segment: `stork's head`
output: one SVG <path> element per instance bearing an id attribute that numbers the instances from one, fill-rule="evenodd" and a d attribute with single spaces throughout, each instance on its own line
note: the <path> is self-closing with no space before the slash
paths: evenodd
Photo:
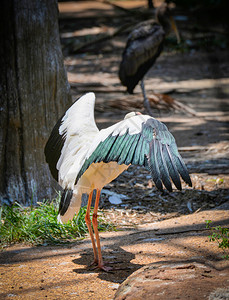
<path id="1" fill-rule="evenodd" d="M 124 118 L 125 119 L 127 119 L 137 115 L 141 115 L 141 113 L 139 112 L 129 112 L 131 113 L 126 114 Z"/>
<path id="2" fill-rule="evenodd" d="M 180 43 L 180 36 L 174 20 L 172 16 L 172 12 L 170 7 L 169 7 L 168 3 L 163 3 L 163 4 L 156 8 L 156 19 L 158 23 L 162 26 L 164 30 L 166 35 L 168 35 L 172 29 L 173 30 L 174 30 L 177 39 L 177 43 Z"/>

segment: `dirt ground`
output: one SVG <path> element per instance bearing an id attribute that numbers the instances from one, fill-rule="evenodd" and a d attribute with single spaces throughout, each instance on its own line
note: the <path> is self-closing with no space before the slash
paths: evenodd
<path id="1" fill-rule="evenodd" d="M 27 245 L 17 245 L 7 248 L 0 255 L 0 299 L 86 299 L 113 299 L 118 288 L 117 299 L 206 299 L 218 288 L 225 288 L 229 286 L 229 262 L 222 259 L 222 253 L 217 244 L 208 240 L 209 231 L 205 229 L 205 220 L 212 220 L 214 224 L 229 227 L 229 170 L 229 144 L 228 140 L 229 102 L 229 54 L 222 41 L 220 24 L 215 24 L 215 33 L 203 23 L 199 24 L 202 31 L 192 30 L 191 26 L 196 19 L 186 12 L 178 11 L 178 15 L 188 17 L 188 21 L 177 21 L 183 41 L 182 47 L 177 47 L 169 39 L 163 53 L 146 76 L 145 83 L 149 97 L 153 97 L 154 93 L 161 94 L 165 93 L 175 101 L 175 107 L 169 109 L 162 98 L 159 104 L 160 112 L 155 108 L 155 117 L 166 124 L 175 137 L 181 154 L 185 161 L 190 172 L 193 184 L 192 189 L 184 184 L 182 193 L 174 189 L 173 193 L 159 193 L 152 183 L 148 171 L 140 167 L 131 167 L 118 178 L 106 187 L 101 200 L 100 215 L 117 226 L 118 231 L 101 233 L 101 238 L 105 260 L 114 262 L 117 269 L 112 273 L 105 273 L 88 267 L 92 257 L 92 250 L 89 238 L 66 245 L 32 247 Z M 134 16 L 108 4 L 95 1 L 60 2 L 60 29 L 66 68 L 73 96 L 77 97 L 88 91 L 94 91 L 97 97 L 95 110 L 96 120 L 99 128 L 104 128 L 122 119 L 126 113 L 132 110 L 143 111 L 140 87 L 136 88 L 134 95 L 128 95 L 120 84 L 117 73 L 128 30 L 124 30 L 121 34 L 98 43 L 91 43 L 91 39 L 113 34 L 115 29 L 119 28 L 121 22 L 133 21 Z M 121 294 L 125 289 L 125 279 L 130 287 L 140 275 L 144 283 L 144 272 L 150 272 L 152 281 L 150 296 L 137 294 L 136 290 L 122 298 Z M 112 192 L 124 195 L 119 204 L 112 204 L 109 199 Z M 166 279 L 156 273 L 160 268 L 167 272 Z M 116 2 L 126 8 L 131 9 L 129 1 Z M 135 9 L 140 5 L 147 1 L 131 1 Z M 174 283 L 169 285 L 169 297 L 166 291 L 169 281 Z M 177 281 L 172 270 L 176 269 Z M 84 43 L 88 43 L 86 48 L 81 48 Z M 131 273 L 134 279 L 127 280 Z M 160 286 L 158 291 L 158 282 L 163 282 Z M 144 291 L 144 287 L 137 290 Z"/>

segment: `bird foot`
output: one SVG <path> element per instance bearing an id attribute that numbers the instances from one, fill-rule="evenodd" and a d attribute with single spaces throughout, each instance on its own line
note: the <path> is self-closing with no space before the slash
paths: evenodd
<path id="1" fill-rule="evenodd" d="M 113 271 L 114 269 L 114 268 L 104 265 L 99 265 L 96 267 L 106 272 L 108 272 L 108 273 Z"/>
<path id="2" fill-rule="evenodd" d="M 94 259 L 94 260 L 89 266 L 89 267 L 93 266 L 97 266 L 98 264 L 98 259 Z"/>
<path id="3" fill-rule="evenodd" d="M 119 270 L 117 267 L 117 269 L 113 267 L 107 265 L 113 264 L 117 264 L 122 262 L 120 261 L 113 261 L 115 262 L 104 261 L 101 263 L 97 262 L 99 261 L 95 259 L 90 265 L 90 267 L 94 267 L 91 269 L 100 269 L 106 272 L 112 272 L 114 270 Z"/>
<path id="4" fill-rule="evenodd" d="M 96 270 L 94 269 L 99 269 L 109 273 L 110 272 L 111 272 L 115 269 L 104 264 L 97 264 L 99 263 L 95 264 L 97 265 L 93 264 L 95 266 L 91 269 Z"/>
<path id="5" fill-rule="evenodd" d="M 127 267 L 112 267 L 104 265 L 102 266 L 99 267 L 99 266 L 96 267 L 104 271 L 109 273 L 113 273 L 113 271 L 123 270 L 127 270 L 131 268 Z"/>
<path id="6" fill-rule="evenodd" d="M 103 263 L 101 264 L 98 263 L 98 260 L 95 259 L 88 267 L 92 267 L 92 270 L 99 269 L 108 273 L 112 273 L 113 271 L 120 270 L 125 270 L 130 268 L 126 267 L 124 268 L 120 267 L 117 267 L 117 268 L 109 266 L 106 265 L 109 264 L 115 264 L 124 263 L 121 261 L 112 261 L 114 262 L 103 261 Z"/>
<path id="7" fill-rule="evenodd" d="M 115 267 L 107 266 L 107 264 L 116 264 L 123 263 L 123 261 L 114 261 L 112 262 L 103 262 L 103 264 L 99 264 L 99 263 L 94 266 L 93 269 L 100 269 L 106 272 L 111 273 L 114 271 L 121 270 L 126 270 L 131 268 L 127 267 Z"/>

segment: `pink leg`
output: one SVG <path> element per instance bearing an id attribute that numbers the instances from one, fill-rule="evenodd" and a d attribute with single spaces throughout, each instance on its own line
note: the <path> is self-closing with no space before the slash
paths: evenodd
<path id="1" fill-rule="evenodd" d="M 100 190 L 97 189 L 95 204 L 94 211 L 92 219 L 92 222 L 96 239 L 98 252 L 98 268 L 99 268 L 107 272 L 111 271 L 113 269 L 110 267 L 105 266 L 103 260 L 101 250 L 100 240 L 99 235 L 98 228 L 97 215 L 99 203 L 100 195 Z"/>
<path id="2" fill-rule="evenodd" d="M 89 194 L 88 201 L 87 209 L 85 217 L 86 224 L 88 228 L 92 244 L 93 248 L 94 256 L 94 260 L 93 264 L 96 263 L 97 265 L 98 261 L 98 257 L 96 247 L 95 241 L 91 225 L 90 215 L 90 211 L 92 199 L 93 191 Z"/>

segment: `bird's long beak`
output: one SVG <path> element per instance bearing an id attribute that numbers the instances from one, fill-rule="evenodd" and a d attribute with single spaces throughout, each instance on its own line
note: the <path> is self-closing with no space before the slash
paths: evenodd
<path id="1" fill-rule="evenodd" d="M 175 22 L 172 16 L 170 16 L 170 20 L 172 28 L 174 30 L 177 40 L 178 45 L 180 42 L 180 36 Z"/>

